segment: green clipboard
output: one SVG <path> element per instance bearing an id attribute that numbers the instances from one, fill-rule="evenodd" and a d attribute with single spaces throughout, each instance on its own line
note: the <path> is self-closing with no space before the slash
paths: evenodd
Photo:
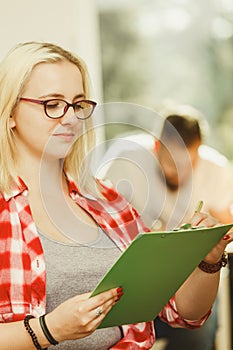
<path id="1" fill-rule="evenodd" d="M 122 287 L 124 294 L 118 302 L 113 307 L 103 320 L 99 327 L 102 328 L 153 320 L 165 305 L 200 262 L 233 225 L 229 224 L 208 228 L 198 228 L 186 230 L 143 233 L 138 235 L 128 248 L 127 248 L 102 279 L 93 291 L 91 297 L 105 291 L 117 287 Z"/>

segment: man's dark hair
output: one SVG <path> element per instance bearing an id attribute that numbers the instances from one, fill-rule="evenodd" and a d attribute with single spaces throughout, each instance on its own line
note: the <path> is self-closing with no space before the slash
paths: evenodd
<path id="1" fill-rule="evenodd" d="M 175 142 L 183 142 L 188 147 L 197 141 L 202 142 L 202 134 L 199 122 L 199 120 L 195 118 L 191 118 L 187 116 L 184 116 L 176 114 L 173 114 L 166 117 L 163 127 L 160 139 L 163 144 L 169 143 L 174 141 Z"/>

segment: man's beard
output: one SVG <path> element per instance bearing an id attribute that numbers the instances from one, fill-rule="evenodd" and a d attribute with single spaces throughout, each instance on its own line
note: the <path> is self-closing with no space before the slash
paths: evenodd
<path id="1" fill-rule="evenodd" d="M 172 183 L 167 179 L 165 177 L 166 185 L 170 191 L 174 192 L 178 190 L 179 186 L 178 182 L 177 184 Z"/>

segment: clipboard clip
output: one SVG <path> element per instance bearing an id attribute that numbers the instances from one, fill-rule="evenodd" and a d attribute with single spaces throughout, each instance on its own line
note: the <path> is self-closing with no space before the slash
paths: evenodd
<path id="1" fill-rule="evenodd" d="M 179 227 L 173 229 L 173 231 L 177 231 L 182 230 L 191 229 L 192 227 L 190 223 L 185 223 Z"/>
<path id="2" fill-rule="evenodd" d="M 186 223 L 177 228 L 174 228 L 173 231 L 188 230 L 193 229 L 191 230 L 195 229 L 198 229 L 205 228 L 205 226 L 193 226 L 189 223 Z"/>

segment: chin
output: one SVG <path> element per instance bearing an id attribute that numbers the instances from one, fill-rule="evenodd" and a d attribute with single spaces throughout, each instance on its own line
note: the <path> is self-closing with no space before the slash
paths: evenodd
<path id="1" fill-rule="evenodd" d="M 177 191 L 179 187 L 179 184 L 170 182 L 168 181 L 166 181 L 166 184 L 169 189 L 169 190 L 173 191 Z"/>
<path id="2" fill-rule="evenodd" d="M 52 140 L 45 147 L 43 155 L 46 157 L 52 158 L 55 159 L 64 159 L 71 151 L 74 143 L 73 139 L 72 142 L 51 142 L 54 140 Z"/>

